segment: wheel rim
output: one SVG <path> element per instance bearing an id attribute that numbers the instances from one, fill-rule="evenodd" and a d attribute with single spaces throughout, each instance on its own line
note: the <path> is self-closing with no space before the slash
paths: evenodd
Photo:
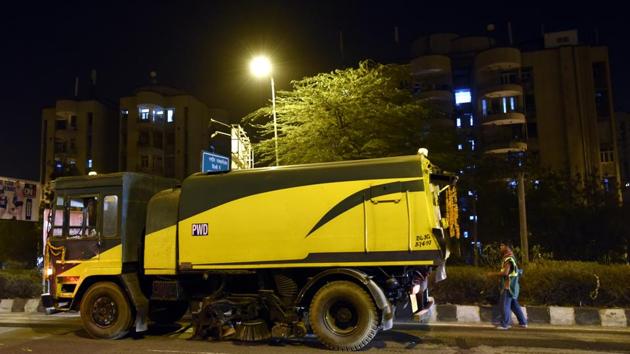
<path id="1" fill-rule="evenodd" d="M 344 300 L 333 300 L 325 312 L 324 321 L 325 324 L 328 329 L 337 335 L 344 336 L 351 335 L 358 327 L 359 318 L 357 309 L 353 304 Z"/>
<path id="2" fill-rule="evenodd" d="M 108 296 L 102 296 L 97 298 L 92 307 L 92 318 L 95 323 L 100 326 L 105 327 L 111 326 L 116 320 L 118 316 L 118 309 L 116 303 Z"/>

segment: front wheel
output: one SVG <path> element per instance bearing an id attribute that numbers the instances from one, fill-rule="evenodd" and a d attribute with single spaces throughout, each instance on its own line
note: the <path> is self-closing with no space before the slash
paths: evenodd
<path id="1" fill-rule="evenodd" d="M 311 301 L 309 313 L 309 320 L 313 331 L 321 343 L 330 349 L 334 350 L 351 351 L 360 350 L 370 343 L 378 331 L 378 317 L 374 303 L 370 295 L 361 286 L 349 281 L 333 281 L 320 288 Z"/>
<path id="2" fill-rule="evenodd" d="M 90 286 L 83 297 L 80 307 L 80 313 L 84 327 L 90 336 L 95 338 L 112 339 L 116 339 L 124 337 L 129 331 L 132 324 L 132 314 L 130 306 L 126 296 L 117 284 L 110 282 L 99 282 Z"/>

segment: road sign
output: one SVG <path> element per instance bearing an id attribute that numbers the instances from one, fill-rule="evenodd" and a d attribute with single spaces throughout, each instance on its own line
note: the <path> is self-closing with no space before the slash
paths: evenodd
<path id="1" fill-rule="evenodd" d="M 209 151 L 202 150 L 201 163 L 201 173 L 212 172 L 225 172 L 230 171 L 230 161 L 228 157 L 208 152 Z"/>

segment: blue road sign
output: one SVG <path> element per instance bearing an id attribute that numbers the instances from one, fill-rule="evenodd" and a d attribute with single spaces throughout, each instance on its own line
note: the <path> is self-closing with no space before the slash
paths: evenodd
<path id="1" fill-rule="evenodd" d="M 208 152 L 209 151 L 202 150 L 201 173 L 212 172 L 223 172 L 230 171 L 230 162 L 228 157 Z"/>

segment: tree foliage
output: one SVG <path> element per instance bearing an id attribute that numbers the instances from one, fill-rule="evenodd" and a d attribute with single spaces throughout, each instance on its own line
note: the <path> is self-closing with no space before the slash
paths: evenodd
<path id="1" fill-rule="evenodd" d="M 600 179 L 595 176 L 580 178 L 567 172 L 540 168 L 538 162 L 524 164 L 528 229 L 530 248 L 537 245 L 541 246 L 541 252 L 550 253 L 554 259 L 596 261 L 607 263 L 616 262 L 627 262 L 628 258 L 627 254 L 630 243 L 630 224 L 626 219 L 630 212 L 630 205 L 619 206 L 614 187 L 607 191 L 603 187 Z M 516 168 L 507 166 L 502 162 L 484 160 L 475 173 L 474 182 L 478 196 L 477 207 L 479 238 L 484 243 L 494 242 L 504 239 L 511 239 L 517 246 L 519 242 L 519 224 L 516 179 Z"/>
<path id="2" fill-rule="evenodd" d="M 453 147 L 452 139 L 453 129 L 449 128 L 445 115 L 439 113 L 428 104 L 416 98 L 408 86 L 411 79 L 407 65 L 384 65 L 365 60 L 355 68 L 349 68 L 321 74 L 291 82 L 292 90 L 277 92 L 276 102 L 278 137 L 279 164 L 289 164 L 356 159 L 411 154 L 416 153 L 419 147 L 428 147 L 434 162 L 451 162 Z M 272 164 L 275 160 L 271 104 L 250 114 L 244 119 L 255 127 L 262 138 L 255 148 L 258 162 L 264 164 Z"/>

